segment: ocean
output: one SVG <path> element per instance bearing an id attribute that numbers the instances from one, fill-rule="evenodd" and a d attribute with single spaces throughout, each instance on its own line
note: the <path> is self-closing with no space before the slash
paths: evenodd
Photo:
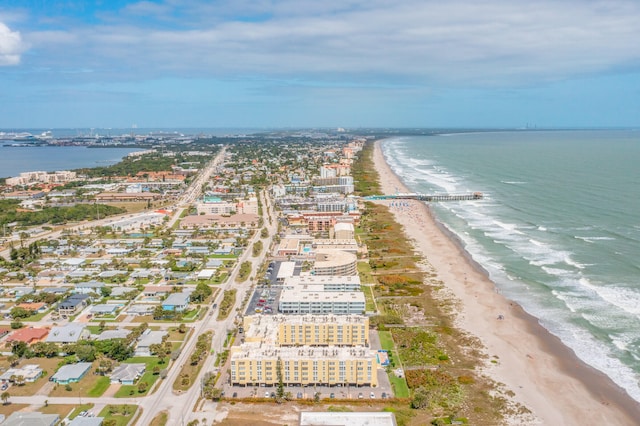
<path id="1" fill-rule="evenodd" d="M 89 167 L 107 166 L 118 162 L 129 153 L 143 150 L 139 148 L 102 148 L 70 147 L 49 147 L 45 146 L 37 147 L 8 147 L 0 145 L 0 177 L 13 177 L 22 172 L 35 171 L 45 171 L 50 172 L 58 170 L 68 170 Z"/>
<path id="2" fill-rule="evenodd" d="M 383 142 L 382 149 L 391 168 L 412 191 L 427 193 L 462 193 L 479 191 L 485 194 L 484 200 L 434 204 L 432 208 L 438 220 L 458 236 L 469 253 L 488 273 L 500 292 L 539 319 L 541 325 L 557 336 L 584 361 L 607 375 L 635 399 L 640 400 L 640 131 L 603 131 L 530 131 L 486 132 L 391 138 Z"/>

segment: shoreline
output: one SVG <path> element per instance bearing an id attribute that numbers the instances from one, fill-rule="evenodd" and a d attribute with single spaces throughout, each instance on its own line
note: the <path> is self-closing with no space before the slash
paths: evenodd
<path id="1" fill-rule="evenodd" d="M 498 363 L 485 362 L 481 372 L 514 393 L 509 401 L 520 404 L 533 412 L 526 420 L 520 415 L 505 418 L 511 424 L 540 424 L 569 425 L 602 424 L 633 425 L 640 416 L 640 405 L 606 375 L 579 359 L 572 350 L 538 323 L 538 319 L 524 311 L 520 306 L 501 295 L 485 269 L 473 259 L 457 236 L 435 218 L 432 212 L 425 203 L 412 200 L 408 203 L 410 207 L 401 211 L 391 209 L 397 221 L 401 224 L 417 250 L 433 268 L 437 275 L 460 308 L 455 320 L 456 326 L 480 339 L 487 355 Z M 375 143 L 373 158 L 383 193 L 393 194 L 396 187 L 403 191 L 410 192 L 387 163 L 381 149 L 382 140 Z M 505 320 L 497 320 L 497 315 L 503 315 Z"/>

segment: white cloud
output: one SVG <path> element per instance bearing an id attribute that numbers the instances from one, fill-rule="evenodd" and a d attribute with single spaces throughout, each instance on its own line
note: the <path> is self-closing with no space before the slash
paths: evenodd
<path id="1" fill-rule="evenodd" d="M 46 50 L 45 65 L 83 66 L 87 61 L 91 69 L 116 72 L 124 78 L 136 78 L 144 75 L 209 76 L 263 75 L 277 77 L 288 77 L 384 81 L 389 78 L 412 83 L 518 84 L 603 72 L 640 65 L 640 3 L 630 0 L 548 0 L 534 1 L 498 0 L 478 2 L 474 0 L 443 1 L 407 0 L 399 2 L 380 0 L 357 1 L 329 0 L 244 1 L 245 9 L 239 8 L 239 2 L 179 2 L 168 0 L 163 7 L 141 2 L 124 10 L 118 21 L 105 26 L 67 28 L 68 36 L 52 37 L 31 33 L 29 40 Z M 159 10 L 176 10 L 182 29 L 152 28 L 140 24 L 140 10 L 152 7 Z"/>
<path id="2" fill-rule="evenodd" d="M 0 22 L 0 66 L 16 65 L 20 63 L 20 55 L 24 49 L 24 45 L 19 32 L 13 31 L 7 26 L 4 23 Z"/>

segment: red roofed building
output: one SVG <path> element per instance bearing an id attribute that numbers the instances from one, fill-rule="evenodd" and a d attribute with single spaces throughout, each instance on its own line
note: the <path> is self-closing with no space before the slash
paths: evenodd
<path id="1" fill-rule="evenodd" d="M 50 330 L 46 328 L 38 328 L 30 327 L 16 330 L 7 338 L 7 342 L 19 341 L 24 342 L 30 345 L 44 340 L 47 336 Z"/>

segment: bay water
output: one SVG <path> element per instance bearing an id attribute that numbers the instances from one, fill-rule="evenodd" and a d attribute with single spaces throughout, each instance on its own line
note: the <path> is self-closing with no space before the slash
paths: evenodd
<path id="1" fill-rule="evenodd" d="M 129 153 L 144 150 L 140 148 L 89 148 L 81 146 L 63 146 L 59 147 L 51 146 L 16 147 L 0 146 L 0 177 L 13 177 L 22 172 L 35 171 L 45 171 L 50 172 L 58 170 L 69 170 L 88 167 L 108 166 L 118 162 Z"/>
<path id="2" fill-rule="evenodd" d="M 622 130 L 600 130 L 596 131 L 524 131 L 461 133 L 432 136 L 398 137 L 385 140 L 381 147 L 392 169 L 412 191 L 426 193 L 463 193 L 481 191 L 485 196 L 484 200 L 433 204 L 432 208 L 438 220 L 459 237 L 468 252 L 486 270 L 500 292 L 539 319 L 541 325 L 557 336 L 584 361 L 608 375 L 635 399 L 640 400 L 640 131 Z"/>

